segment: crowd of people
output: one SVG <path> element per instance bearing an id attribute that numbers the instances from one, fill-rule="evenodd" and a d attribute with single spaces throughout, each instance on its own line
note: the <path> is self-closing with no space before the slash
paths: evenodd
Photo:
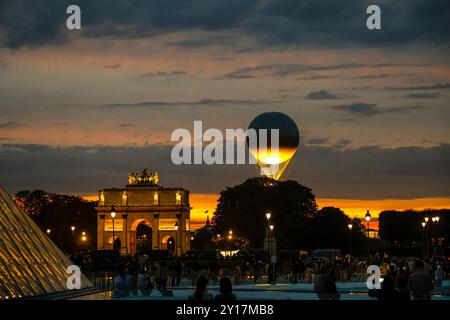
<path id="1" fill-rule="evenodd" d="M 132 269 L 122 268 L 121 269 L 115 279 L 115 286 L 113 296 L 114 299 L 132 296 L 142 296 L 146 297 L 151 296 L 158 296 L 160 297 L 169 295 L 166 289 L 166 278 L 162 275 L 156 279 L 156 288 L 154 285 L 149 273 L 144 270 L 140 270 L 136 275 Z M 232 283 L 229 277 L 222 277 L 219 282 L 219 293 L 215 296 L 207 290 L 208 282 L 209 282 L 207 276 L 199 276 L 197 279 L 195 292 L 187 298 L 190 300 L 216 300 L 223 301 L 236 300 L 236 296 L 232 292 Z M 168 270 L 167 266 L 163 264 L 160 270 Z"/>
<path id="2" fill-rule="evenodd" d="M 125 256 L 116 261 L 107 262 L 105 268 L 114 274 L 114 297 L 122 297 L 132 295 L 171 295 L 171 288 L 179 287 L 182 280 L 185 285 L 197 287 L 196 294 L 190 298 L 199 299 L 202 291 L 202 299 L 208 299 L 208 292 L 206 288 L 209 283 L 213 285 L 220 284 L 221 293 L 225 298 L 231 294 L 231 283 L 239 284 L 243 281 L 257 283 L 265 276 L 270 284 L 280 279 L 294 283 L 313 283 L 314 290 L 320 299 L 339 299 L 339 293 L 336 287 L 336 282 L 346 281 L 365 282 L 368 276 L 366 270 L 368 265 L 377 265 L 381 268 L 382 278 L 381 289 L 368 291 L 369 296 L 382 300 L 406 300 L 413 299 L 417 300 L 430 299 L 432 290 L 441 288 L 444 280 L 448 278 L 450 265 L 449 261 L 436 258 L 421 260 L 391 257 L 377 253 L 369 257 L 360 257 L 356 258 L 349 256 L 336 257 L 325 259 L 312 259 L 302 256 L 297 259 L 286 261 L 279 260 L 274 264 L 251 255 L 241 259 L 235 263 L 225 266 L 214 260 L 209 261 L 185 260 L 176 258 L 158 260 L 150 259 L 145 256 Z M 93 268 L 88 254 L 78 254 L 72 257 L 74 262 L 80 265 L 84 265 L 83 270 L 103 268 L 99 266 Z"/>

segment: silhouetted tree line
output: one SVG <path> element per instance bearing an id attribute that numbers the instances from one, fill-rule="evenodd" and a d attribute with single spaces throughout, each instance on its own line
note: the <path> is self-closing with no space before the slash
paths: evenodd
<path id="1" fill-rule="evenodd" d="M 97 221 L 95 207 L 96 203 L 91 201 L 87 201 L 77 196 L 63 195 L 54 193 L 50 193 L 40 190 L 32 191 L 21 191 L 15 194 L 14 198 L 16 202 L 32 219 L 45 233 L 47 229 L 51 229 L 50 237 L 57 246 L 69 252 L 81 246 L 81 233 L 86 231 L 87 239 L 86 244 L 94 248 L 96 243 Z M 71 226 L 76 226 L 74 233 L 70 230 Z"/>
<path id="2" fill-rule="evenodd" d="M 352 236 L 353 252 L 361 252 L 364 247 L 365 238 L 360 221 L 355 218 L 353 231 L 349 233 L 348 224 L 352 221 L 339 208 L 327 207 L 318 210 L 314 195 L 311 190 L 295 181 L 278 181 L 263 177 L 251 178 L 239 185 L 229 187 L 221 193 L 216 210 L 214 214 L 213 222 L 216 232 L 225 235 L 231 229 L 237 234 L 247 239 L 251 247 L 262 248 L 268 224 L 265 214 L 269 209 L 272 214 L 271 220 L 274 225 L 274 234 L 278 249 L 299 249 L 338 248 L 346 252 L 349 248 L 350 236 Z"/>
<path id="3" fill-rule="evenodd" d="M 426 210 L 418 211 L 413 210 L 399 211 L 393 211 L 393 210 L 381 212 L 379 218 L 379 231 L 380 237 L 383 241 L 392 242 L 396 241 L 401 242 L 423 241 L 425 235 L 429 237 L 430 239 L 439 237 L 449 239 L 450 233 L 450 209 L 445 209 L 439 210 L 430 209 Z M 425 230 L 421 223 L 424 222 L 425 217 L 429 217 Z M 439 222 L 437 223 L 432 221 L 432 217 L 435 217 L 439 215 Z"/>

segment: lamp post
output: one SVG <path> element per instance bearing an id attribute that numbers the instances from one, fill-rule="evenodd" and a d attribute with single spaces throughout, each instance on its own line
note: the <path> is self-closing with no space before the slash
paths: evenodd
<path id="1" fill-rule="evenodd" d="M 111 213 L 110 213 L 112 218 L 113 226 L 113 232 L 112 247 L 114 251 L 115 247 L 114 249 L 115 239 L 115 221 L 116 211 L 114 206 L 113 205 L 111 209 Z"/>
<path id="2" fill-rule="evenodd" d="M 432 231 L 433 243 L 433 251 L 435 255 L 437 252 L 437 244 L 438 232 L 438 228 L 439 216 L 436 216 L 431 218 L 433 223 L 432 225 L 433 229 Z"/>
<path id="3" fill-rule="evenodd" d="M 425 241 L 426 247 L 425 245 L 426 251 L 426 257 L 430 256 L 429 255 L 430 249 L 429 245 L 430 239 L 429 230 L 428 221 L 431 219 L 427 216 L 424 217 L 425 224 L 424 231 Z"/>
<path id="4" fill-rule="evenodd" d="M 369 240 L 368 242 L 370 235 L 369 231 L 370 225 L 371 215 L 368 209 L 365 216 L 366 223 L 367 235 L 367 246 L 368 260 L 370 260 L 370 249 Z"/>
<path id="5" fill-rule="evenodd" d="M 351 223 L 348 224 L 349 234 L 349 248 L 350 262 L 352 259 L 352 232 L 353 224 Z"/>
<path id="6" fill-rule="evenodd" d="M 276 282 L 275 281 L 275 266 L 272 262 L 272 233 L 274 229 L 274 225 L 272 224 L 270 224 L 269 227 L 269 239 L 270 257 L 270 265 L 272 269 L 272 283 Z"/>
<path id="7" fill-rule="evenodd" d="M 440 217 L 438 216 L 435 217 L 436 227 L 436 237 L 439 239 L 439 223 Z M 438 249 L 439 253 L 441 251 L 440 242 L 440 240 L 438 243 L 438 248 L 439 250 Z"/>
<path id="8" fill-rule="evenodd" d="M 266 229 L 268 240 L 268 246 L 269 256 L 271 256 L 271 249 L 270 236 L 270 232 L 269 230 L 270 226 L 271 212 L 272 211 L 268 210 L 265 215 L 267 220 L 267 225 Z"/>
<path id="9" fill-rule="evenodd" d="M 425 259 L 426 257 L 426 236 L 425 234 L 426 222 L 421 222 L 421 225 L 423 229 L 423 238 L 425 246 L 424 247 L 424 252 L 423 254 Z"/>
<path id="10" fill-rule="evenodd" d="M 178 231 L 179 227 L 178 222 L 176 222 L 174 227 L 176 232 L 175 243 L 175 255 L 178 256 Z"/>
<path id="11" fill-rule="evenodd" d="M 229 250 L 229 258 L 231 258 L 232 254 L 232 244 L 231 242 L 233 238 L 233 231 L 231 228 L 228 233 L 228 235 L 229 233 L 228 238 L 230 241 L 229 246 L 228 244 Z"/>
<path id="12" fill-rule="evenodd" d="M 268 280 L 269 285 L 271 282 L 270 275 L 271 271 L 270 268 L 272 267 L 271 258 L 272 254 L 271 245 L 271 239 L 270 222 L 271 216 L 272 214 L 270 210 L 267 210 L 265 215 L 267 220 L 266 229 L 267 242 L 268 246 L 269 260 Z"/>
<path id="13" fill-rule="evenodd" d="M 371 237 L 370 236 L 369 231 L 371 216 L 371 215 L 368 209 L 367 212 L 365 216 L 365 218 L 367 225 L 366 223 L 367 234 L 367 238 Z"/>
<path id="14" fill-rule="evenodd" d="M 76 228 L 75 226 L 71 226 L 70 230 L 71 229 L 72 236 L 73 246 L 73 250 L 75 251 L 76 244 L 75 241 L 75 237 L 74 232 Z"/>

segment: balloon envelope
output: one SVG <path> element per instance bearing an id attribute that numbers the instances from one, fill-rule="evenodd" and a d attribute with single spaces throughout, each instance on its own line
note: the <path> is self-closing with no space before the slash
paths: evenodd
<path id="1" fill-rule="evenodd" d="M 300 137 L 298 127 L 292 119 L 284 113 L 276 112 L 269 112 L 258 115 L 250 124 L 248 128 L 256 131 L 256 143 L 250 143 L 250 137 L 247 137 L 247 142 L 251 153 L 255 158 L 264 173 L 268 176 L 275 179 L 279 179 L 297 150 L 299 145 Z M 278 129 L 278 149 L 271 139 L 274 129 Z M 261 129 L 267 130 L 267 136 L 262 136 L 261 135 Z M 263 141 L 265 137 L 267 138 Z"/>

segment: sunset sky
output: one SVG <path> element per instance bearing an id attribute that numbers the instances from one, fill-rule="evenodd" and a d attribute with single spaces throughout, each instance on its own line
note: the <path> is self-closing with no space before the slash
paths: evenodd
<path id="1" fill-rule="evenodd" d="M 362 217 L 367 208 L 375 214 L 384 209 L 450 207 L 450 57 L 450 8 L 447 1 L 432 0 L 398 1 L 191 0 L 185 1 L 0 1 L 0 183 L 10 192 L 33 189 L 89 196 L 104 188 L 125 186 L 128 172 L 140 171 L 145 167 L 159 171 L 162 186 L 186 188 L 192 192 L 193 219 L 197 224 L 205 220 L 205 210 L 212 214 L 220 191 L 259 174 L 256 165 L 173 165 L 170 159 L 172 131 L 178 128 L 193 130 L 193 120 L 202 120 L 205 128 L 247 128 L 252 119 L 262 112 L 279 111 L 288 114 L 301 130 L 301 144 L 289 168 L 289 176 L 312 189 L 320 206 L 338 205 L 349 215 Z M 371 31 L 366 28 L 366 9 L 369 4 L 379 4 L 382 11 L 382 30 Z M 82 12 L 82 30 L 68 31 L 65 25 L 68 4 L 79 4 Z"/>

